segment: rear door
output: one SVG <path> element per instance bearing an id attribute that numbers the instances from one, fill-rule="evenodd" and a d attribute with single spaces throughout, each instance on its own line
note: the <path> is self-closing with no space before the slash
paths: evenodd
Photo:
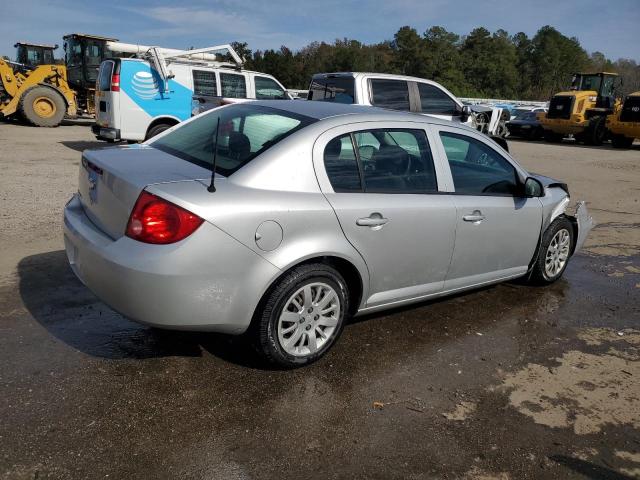
<path id="1" fill-rule="evenodd" d="M 335 211 L 345 236 L 364 258 L 370 273 L 369 298 L 365 300 L 368 308 L 441 292 L 449 265 L 453 247 L 456 218 L 455 206 L 450 196 L 438 194 L 438 180 L 440 173 L 434 164 L 424 125 L 404 122 L 396 124 L 373 122 L 340 127 L 325 133 L 317 141 L 314 147 L 314 166 L 323 192 Z"/>
<path id="2" fill-rule="evenodd" d="M 522 176 L 510 160 L 480 134 L 459 129 L 434 126 L 439 142 L 438 148 L 449 167 L 450 181 L 454 191 L 452 196 L 457 212 L 455 246 L 451 264 L 444 288 L 448 290 L 472 286 L 526 273 L 538 243 L 542 220 L 542 205 L 538 198 L 528 198 L 523 195 Z"/>
<path id="3" fill-rule="evenodd" d="M 115 119 L 117 118 L 119 106 L 119 83 L 120 61 L 116 60 L 106 60 L 101 63 L 96 84 L 95 102 L 96 116 L 96 124 L 102 127 L 108 127 L 115 128 Z M 112 80 L 118 80 L 118 82 L 114 83 L 112 88 Z"/>

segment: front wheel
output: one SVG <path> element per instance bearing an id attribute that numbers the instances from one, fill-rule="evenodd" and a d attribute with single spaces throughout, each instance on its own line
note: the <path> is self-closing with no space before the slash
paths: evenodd
<path id="1" fill-rule="evenodd" d="M 55 127 L 59 126 L 63 119 L 66 112 L 66 104 L 62 95 L 57 91 L 52 88 L 43 86 L 37 86 L 28 90 L 22 97 L 19 104 L 19 110 L 22 116 L 35 126 L 42 127 Z"/>
<path id="2" fill-rule="evenodd" d="M 565 217 L 561 216 L 552 222 L 543 235 L 542 241 L 538 257 L 534 265 L 530 278 L 531 283 L 538 284 L 551 284 L 560 278 L 566 269 L 571 253 L 573 245 L 573 240 L 574 232 L 572 223 Z"/>
<path id="3" fill-rule="evenodd" d="M 259 354 L 270 363 L 287 368 L 293 368 L 314 362 L 326 353 L 340 336 L 349 307 L 347 286 L 341 274 L 326 264 L 310 264 L 297 267 L 283 277 L 267 294 L 254 320 L 254 342 Z"/>
<path id="4" fill-rule="evenodd" d="M 564 135 L 557 133 L 554 132 L 550 130 L 544 130 L 544 137 L 545 141 L 552 143 L 557 143 L 561 142 L 564 136 Z"/>
<path id="5" fill-rule="evenodd" d="M 634 138 L 627 137 L 623 135 L 614 135 L 612 138 L 612 145 L 614 148 L 627 149 L 631 147 L 634 141 Z"/>

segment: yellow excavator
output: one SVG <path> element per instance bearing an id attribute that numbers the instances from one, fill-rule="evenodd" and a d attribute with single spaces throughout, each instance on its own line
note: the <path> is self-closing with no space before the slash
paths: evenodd
<path id="1" fill-rule="evenodd" d="M 607 117 L 617 111 L 621 103 L 616 94 L 619 82 L 617 73 L 599 72 L 597 73 L 578 73 L 574 75 L 570 90 L 557 93 L 550 100 L 548 112 L 539 114 L 538 119 L 543 126 L 545 140 L 551 142 L 559 142 L 566 136 L 572 134 L 577 141 L 593 145 L 601 145 L 609 136 L 609 131 L 606 124 Z"/>
<path id="2" fill-rule="evenodd" d="M 640 139 L 640 90 L 629 95 L 624 101 L 621 107 L 615 112 L 607 117 L 607 127 L 611 133 L 611 141 L 614 148 L 630 148 L 636 138 Z"/>
<path id="3" fill-rule="evenodd" d="M 67 80 L 67 71 L 65 66 L 53 64 L 53 46 L 30 44 L 21 41 L 15 45 L 17 49 L 17 58 L 23 62 L 12 62 L 0 58 L 0 118 L 20 115 L 35 126 L 48 127 L 56 127 L 61 123 L 65 115 L 76 116 L 76 97 Z"/>

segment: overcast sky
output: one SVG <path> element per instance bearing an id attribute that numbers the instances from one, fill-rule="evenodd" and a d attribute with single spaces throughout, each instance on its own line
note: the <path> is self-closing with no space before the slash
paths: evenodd
<path id="1" fill-rule="evenodd" d="M 41 43 L 61 43 L 64 33 L 80 32 L 114 37 L 125 42 L 157 45 L 170 48 L 204 47 L 234 41 L 246 41 L 253 50 L 278 47 L 284 44 L 296 50 L 314 40 L 330 42 L 337 38 L 347 37 L 370 43 L 392 38 L 400 26 L 410 25 L 422 33 L 431 25 L 440 25 L 453 32 L 465 34 L 477 26 L 484 26 L 492 31 L 501 28 L 512 34 L 522 31 L 532 36 L 542 25 L 550 24 L 566 35 L 578 37 L 586 51 L 601 51 L 614 60 L 620 57 L 632 58 L 640 62 L 640 0 L 531 0 L 527 1 L 507 0 L 363 0 L 359 1 L 327 0 L 308 2 L 297 0 L 192 1 L 104 0 L 0 0 L 0 55 L 14 56 L 13 44 L 19 40 Z M 55 55 L 63 56 L 61 47 Z"/>

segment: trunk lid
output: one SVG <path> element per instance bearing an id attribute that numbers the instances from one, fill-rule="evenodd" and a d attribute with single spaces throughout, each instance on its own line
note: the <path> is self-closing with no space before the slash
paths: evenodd
<path id="1" fill-rule="evenodd" d="M 184 181 L 203 180 L 210 178 L 211 171 L 178 158 L 169 154 L 145 145 L 120 148 L 108 148 L 100 150 L 88 150 L 83 153 L 79 176 L 79 197 L 86 214 L 95 225 L 114 240 L 124 235 L 129 216 L 141 191 L 146 187 L 153 184 Z"/>

